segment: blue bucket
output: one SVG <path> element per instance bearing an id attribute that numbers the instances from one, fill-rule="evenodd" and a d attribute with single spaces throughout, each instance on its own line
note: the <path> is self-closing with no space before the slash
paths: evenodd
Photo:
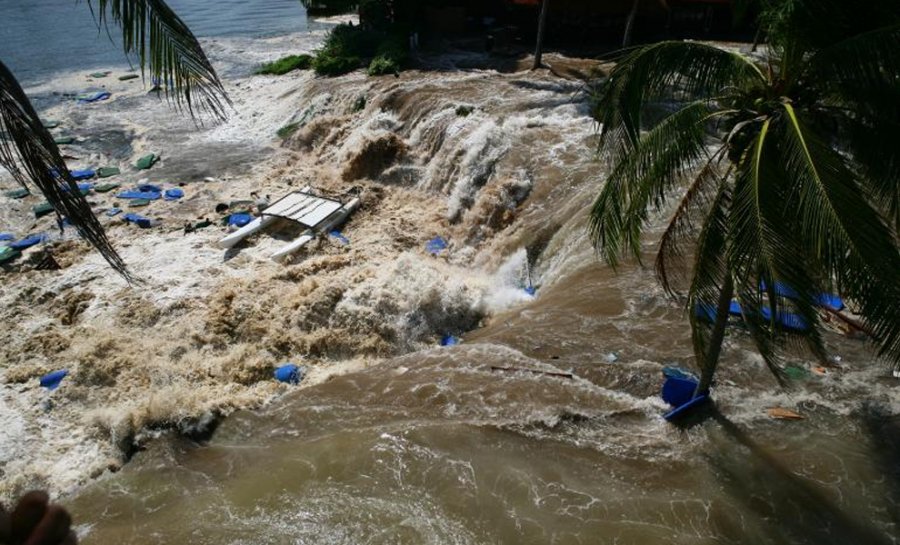
<path id="1" fill-rule="evenodd" d="M 294 364 L 285 364 L 275 370 L 274 375 L 275 379 L 282 383 L 293 384 L 298 384 L 302 381 L 306 374 L 306 367 L 300 367 Z"/>
<path id="2" fill-rule="evenodd" d="M 683 405 L 691 400 L 694 396 L 698 383 L 695 379 L 672 376 L 668 376 L 665 381 L 662 388 L 661 395 L 662 399 L 673 407 L 677 407 Z"/>
<path id="3" fill-rule="evenodd" d="M 40 378 L 40 385 L 52 391 L 58 388 L 61 382 L 68 374 L 68 370 L 58 370 L 45 375 Z"/>

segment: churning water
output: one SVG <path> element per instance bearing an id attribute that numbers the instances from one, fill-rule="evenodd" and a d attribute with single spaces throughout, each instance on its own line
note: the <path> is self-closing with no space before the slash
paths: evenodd
<path id="1" fill-rule="evenodd" d="M 335 177 L 334 188 L 361 183 L 370 197 L 345 230 L 352 243 L 346 253 L 306 257 L 286 270 L 253 278 L 200 302 L 191 302 L 143 333 L 148 359 L 181 351 L 181 359 L 154 363 L 168 378 L 187 367 L 199 395 L 217 370 L 211 362 L 237 345 L 307 354 L 333 362 L 367 353 L 381 363 L 296 391 L 257 412 L 239 412 L 226 419 L 210 441 L 202 446 L 177 437 L 154 441 L 118 473 L 105 476 L 70 499 L 84 543 L 301 544 L 796 544 L 897 543 L 900 535 L 900 490 L 897 386 L 860 342 L 830 333 L 827 342 L 843 366 L 822 376 L 812 373 L 789 390 L 779 389 L 739 328 L 729 332 L 715 395 L 719 412 L 702 424 L 682 431 L 661 420 L 666 408 L 657 396 L 664 364 L 691 364 L 690 334 L 680 304 L 666 299 L 648 270 L 631 263 L 615 273 L 597 259 L 585 236 L 586 213 L 603 180 L 604 165 L 594 156 L 595 132 L 580 83 L 541 73 L 456 69 L 473 61 L 464 53 L 430 60 L 433 70 L 404 73 L 401 78 L 367 78 L 359 74 L 324 80 L 303 76 L 280 100 L 293 106 L 286 120 L 302 126 L 286 145 L 293 153 L 275 174 L 286 178 L 298 172 Z M 437 259 L 421 251 L 423 242 L 437 234 L 450 240 L 449 252 Z M 766 408 L 788 406 L 807 416 L 799 423 L 770 420 Z M 149 379 L 126 366 L 114 372 L 137 393 Z M 460 346 L 439 348 L 436 341 L 446 332 L 464 337 Z M 652 262 L 653 242 L 663 218 L 648 238 L 645 262 Z M 816 366 L 798 354 L 789 361 L 803 369 Z"/>

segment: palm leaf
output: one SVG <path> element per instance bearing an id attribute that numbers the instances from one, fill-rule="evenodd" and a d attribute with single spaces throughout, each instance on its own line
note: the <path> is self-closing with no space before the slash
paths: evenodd
<path id="1" fill-rule="evenodd" d="M 110 20 L 122 28 L 124 51 L 137 56 L 143 73 L 148 72 L 164 91 L 166 98 L 179 109 L 187 109 L 191 116 L 196 118 L 200 113 L 207 113 L 219 120 L 227 119 L 226 107 L 231 103 L 217 74 L 191 30 L 163 0 L 87 0 L 100 25 L 107 25 Z"/>
<path id="2" fill-rule="evenodd" d="M 658 209 L 664 204 L 669 190 L 679 181 L 684 173 L 695 166 L 705 153 L 705 121 L 709 113 L 709 107 L 704 100 L 690 104 L 664 120 L 643 137 L 636 149 L 621 158 L 614 168 L 606 185 L 594 205 L 591 216 L 591 234 L 596 246 L 613 266 L 617 265 L 619 255 L 628 247 L 635 257 L 640 257 L 640 236 L 641 230 L 648 217 L 648 210 L 652 205 Z"/>
<path id="3" fill-rule="evenodd" d="M 641 116 L 644 105 L 653 100 L 685 97 L 689 100 L 712 99 L 723 94 L 725 89 L 765 82 L 765 76 L 753 62 L 739 54 L 701 43 L 667 41 L 640 48 L 626 55 L 617 65 L 595 95 L 594 116 L 601 125 L 601 146 L 606 146 L 611 142 L 618 146 L 637 144 L 641 127 Z"/>
<path id="4" fill-rule="evenodd" d="M 130 281 L 131 278 L 123 261 L 108 240 L 102 227 L 92 212 L 90 206 L 79 191 L 54 141 L 12 73 L 0 61 L 0 166 L 8 170 L 19 183 L 26 188 L 34 184 L 52 205 L 58 215 L 69 219 L 82 237 L 92 245 L 114 269 Z"/>
<path id="5" fill-rule="evenodd" d="M 722 183 L 719 187 L 699 234 L 695 251 L 693 275 L 687 298 L 687 310 L 692 332 L 692 340 L 695 357 L 701 370 L 705 372 L 708 367 L 718 362 L 708 360 L 709 337 L 712 329 L 711 324 L 702 317 L 715 307 L 725 283 L 724 279 L 729 274 L 725 257 L 726 253 L 729 212 L 732 196 L 729 185 Z"/>
<path id="6" fill-rule="evenodd" d="M 796 181 L 797 189 L 796 203 L 799 208 L 799 232 L 804 237 L 808 253 L 830 274 L 834 276 L 842 290 L 859 302 L 866 326 L 873 333 L 881 355 L 900 367 L 900 258 L 896 238 L 860 187 L 841 155 L 827 146 L 808 128 L 792 105 L 786 103 L 785 145 L 782 149 L 787 174 Z"/>
<path id="7" fill-rule="evenodd" d="M 900 71 L 900 23 L 857 35 L 817 51 L 806 65 L 805 84 L 814 89 L 821 89 L 829 99 L 840 104 L 850 105 L 857 115 L 875 116 L 879 118 L 897 119 L 900 108 L 900 81 L 896 78 Z"/>
<path id="8" fill-rule="evenodd" d="M 678 296 L 674 285 L 675 275 L 681 268 L 684 252 L 683 246 L 687 243 L 687 239 L 697 234 L 696 224 L 700 218 L 708 216 L 716 194 L 723 182 L 729 175 L 729 171 L 719 173 L 719 163 L 726 149 L 724 146 L 709 157 L 705 165 L 697 172 L 672 216 L 661 238 L 655 266 L 657 276 L 666 292 L 671 296 Z"/>

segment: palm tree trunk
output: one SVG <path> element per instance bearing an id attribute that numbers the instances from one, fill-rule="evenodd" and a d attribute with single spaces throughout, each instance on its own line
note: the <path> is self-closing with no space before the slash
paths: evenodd
<path id="1" fill-rule="evenodd" d="M 631 44 L 634 25 L 639 8 L 640 0 L 634 0 L 632 7 L 627 19 L 623 40 L 623 47 L 627 47 Z"/>
<path id="2" fill-rule="evenodd" d="M 729 317 L 729 308 L 734 289 L 732 277 L 726 273 L 725 284 L 722 288 L 717 305 L 714 325 L 707 353 L 703 362 L 701 378 L 695 393 L 696 396 L 709 390 L 717 367 L 726 328 Z"/>
<path id="3" fill-rule="evenodd" d="M 550 0 L 542 0 L 542 4 L 539 19 L 537 39 L 533 69 L 534 71 L 542 67 L 542 56 L 548 6 Z"/>

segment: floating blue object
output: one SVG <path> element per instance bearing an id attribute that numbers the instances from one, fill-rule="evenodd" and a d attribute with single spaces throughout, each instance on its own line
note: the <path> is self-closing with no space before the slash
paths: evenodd
<path id="1" fill-rule="evenodd" d="M 61 382 L 68 374 L 68 370 L 61 370 L 55 371 L 45 375 L 40 378 L 40 385 L 52 391 L 58 388 Z"/>
<path id="2" fill-rule="evenodd" d="M 844 310 L 845 305 L 841 297 L 835 294 L 821 293 L 814 297 L 814 302 L 817 306 L 836 311 Z M 799 293 L 791 287 L 777 281 L 774 285 L 774 290 L 777 295 L 791 299 L 800 299 Z M 766 283 L 760 283 L 760 289 L 766 291 Z"/>
<path id="3" fill-rule="evenodd" d="M 124 199 L 136 199 L 153 200 L 157 200 L 161 198 L 161 193 L 157 192 L 128 191 L 127 191 L 123 191 L 125 192 L 120 192 L 117 196 L 117 198 Z"/>
<path id="4" fill-rule="evenodd" d="M 306 367 L 300 367 L 294 364 L 286 364 L 276 369 L 274 373 L 275 379 L 282 383 L 293 384 L 299 384 L 304 378 L 306 374 Z"/>
<path id="5" fill-rule="evenodd" d="M 145 184 L 137 187 L 137 191 L 145 193 L 158 193 L 160 194 L 164 191 L 161 187 L 150 184 Z"/>
<path id="6" fill-rule="evenodd" d="M 699 383 L 695 378 L 691 377 L 686 378 L 671 376 L 667 376 L 661 391 L 661 396 L 663 400 L 673 407 L 677 407 L 686 403 L 693 398 Z"/>
<path id="7" fill-rule="evenodd" d="M 346 237 L 338 230 L 333 230 L 328 234 L 345 245 L 350 245 L 350 240 Z"/>
<path id="8" fill-rule="evenodd" d="M 449 334 L 447 334 L 442 337 L 440 344 L 442 346 L 455 346 L 461 343 L 459 338 Z"/>
<path id="9" fill-rule="evenodd" d="M 93 185 L 90 183 L 78 183 L 77 186 L 78 190 L 83 193 L 87 192 L 93 189 Z M 61 189 L 64 193 L 70 191 L 70 185 L 63 183 Z"/>
<path id="10" fill-rule="evenodd" d="M 96 176 L 96 172 L 91 169 L 84 169 L 82 170 L 74 170 L 70 171 L 72 177 L 76 180 L 81 180 L 90 179 Z"/>
<path id="11" fill-rule="evenodd" d="M 797 314 L 780 311 L 777 314 L 777 323 L 787 330 L 797 332 L 805 332 L 809 331 L 810 327 L 807 321 L 801 316 Z M 771 310 L 768 306 L 764 306 L 761 312 L 762 318 L 767 321 L 771 320 L 772 314 Z"/>
<path id="12" fill-rule="evenodd" d="M 800 297 L 798 292 L 796 290 L 789 286 L 780 282 L 775 282 L 774 287 L 774 292 L 778 295 L 782 297 L 793 299 L 797 299 Z M 760 282 L 760 291 L 767 291 L 767 286 L 765 282 Z"/>
<path id="13" fill-rule="evenodd" d="M 12 248 L 16 250 L 21 250 L 29 248 L 50 239 L 46 234 L 37 234 L 35 235 L 31 235 L 23 239 L 14 242 L 8 245 Z"/>
<path id="14" fill-rule="evenodd" d="M 123 216 L 124 221 L 129 223 L 133 223 L 144 229 L 149 228 L 153 225 L 150 219 L 133 213 L 128 213 Z"/>
<path id="15" fill-rule="evenodd" d="M 708 402 L 709 398 L 708 394 L 702 394 L 693 398 L 681 405 L 680 405 L 664 415 L 664 420 L 671 422 L 685 416 L 691 412 L 691 410 Z"/>
<path id="16" fill-rule="evenodd" d="M 531 296 L 535 296 L 537 289 L 533 286 L 528 286 L 524 288 L 525 293 Z"/>
<path id="17" fill-rule="evenodd" d="M 437 236 L 426 243 L 426 251 L 433 255 L 438 255 L 442 251 L 448 248 L 448 243 L 443 237 Z"/>
<path id="18" fill-rule="evenodd" d="M 164 195 L 164 199 L 168 201 L 172 201 L 180 199 L 184 196 L 184 191 L 179 188 L 173 188 L 165 191 Z"/>
<path id="19" fill-rule="evenodd" d="M 91 103 L 106 100 L 111 97 L 111 93 L 104 91 L 98 91 L 98 92 L 82 94 L 77 97 L 78 103 Z"/>
<path id="20" fill-rule="evenodd" d="M 15 240 L 15 236 L 13 234 L 9 233 L 0 233 L 0 241 L 11 241 Z"/>
<path id="21" fill-rule="evenodd" d="M 229 216 L 228 221 L 229 226 L 243 227 L 250 223 L 253 219 L 252 215 L 245 213 L 239 214 L 233 214 Z"/>
<path id="22" fill-rule="evenodd" d="M 118 208 L 112 208 L 108 210 L 107 209 L 106 215 L 110 217 L 114 217 L 122 212 L 122 209 Z"/>
<path id="23" fill-rule="evenodd" d="M 815 297 L 815 301 L 818 306 L 835 311 L 840 311 L 844 309 L 845 305 L 841 297 L 835 294 L 822 293 Z"/>
<path id="24" fill-rule="evenodd" d="M 736 301 L 731 301 L 729 307 L 729 313 L 730 315 L 739 317 L 742 316 L 742 309 L 740 304 Z"/>

